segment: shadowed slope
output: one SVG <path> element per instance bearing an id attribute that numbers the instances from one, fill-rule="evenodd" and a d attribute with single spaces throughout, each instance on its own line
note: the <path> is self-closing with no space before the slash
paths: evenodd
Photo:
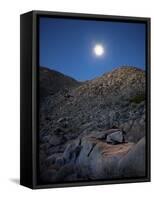
<path id="1" fill-rule="evenodd" d="M 41 99 L 48 96 L 48 95 L 52 95 L 59 91 L 64 89 L 67 88 L 71 88 L 79 85 L 79 82 L 72 78 L 54 70 L 48 69 L 49 68 L 40 67 L 39 71 L 40 83 L 40 95 Z"/>

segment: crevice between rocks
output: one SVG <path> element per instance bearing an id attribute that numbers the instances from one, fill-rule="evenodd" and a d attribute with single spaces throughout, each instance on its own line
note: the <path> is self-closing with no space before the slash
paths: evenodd
<path id="1" fill-rule="evenodd" d="M 88 154 L 87 153 L 87 157 L 89 157 L 93 150 L 96 145 L 97 144 L 93 144 Z"/>

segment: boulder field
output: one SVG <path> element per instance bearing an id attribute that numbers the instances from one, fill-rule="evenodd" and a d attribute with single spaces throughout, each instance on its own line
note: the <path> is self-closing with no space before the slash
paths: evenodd
<path id="1" fill-rule="evenodd" d="M 134 67 L 123 66 L 94 79 L 83 82 L 82 83 L 60 73 L 46 68 L 40 67 L 40 103 L 39 118 L 40 122 L 39 131 L 39 160 L 40 180 L 45 183 L 87 180 L 106 180 L 124 178 L 145 177 L 145 161 L 146 157 L 145 152 L 146 133 L 145 128 L 145 115 L 146 111 L 145 100 L 145 71 Z"/>

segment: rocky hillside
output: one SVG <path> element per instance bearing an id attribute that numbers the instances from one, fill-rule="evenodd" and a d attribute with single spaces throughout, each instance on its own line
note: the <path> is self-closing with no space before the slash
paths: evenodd
<path id="1" fill-rule="evenodd" d="M 117 69 L 105 74 L 102 76 L 93 80 L 88 82 L 82 86 L 78 88 L 76 92 L 80 95 L 85 95 L 92 96 L 97 95 L 102 96 L 104 101 L 107 101 L 104 103 L 110 103 L 114 104 L 120 101 L 124 100 L 126 101 L 137 96 L 144 95 L 145 91 L 145 74 L 143 70 L 133 67 L 119 67 Z"/>
<path id="2" fill-rule="evenodd" d="M 106 179 L 123 177 L 144 176 L 145 169 L 144 164 L 145 159 L 143 151 L 144 147 L 145 125 L 145 71 L 134 67 L 120 67 L 93 80 L 81 84 L 73 79 L 60 73 L 43 68 L 40 69 L 40 86 L 41 90 L 40 97 L 41 98 L 40 105 L 40 168 L 41 180 L 46 182 L 59 181 L 91 179 Z M 137 155 L 138 158 L 135 170 L 131 164 Z"/>
<path id="3" fill-rule="evenodd" d="M 65 88 L 71 88 L 79 85 L 79 82 L 78 82 L 72 78 L 62 74 L 62 73 L 44 67 L 40 67 L 40 95 L 41 99 L 47 96 L 52 95 L 59 91 L 59 90 L 63 90 Z"/>

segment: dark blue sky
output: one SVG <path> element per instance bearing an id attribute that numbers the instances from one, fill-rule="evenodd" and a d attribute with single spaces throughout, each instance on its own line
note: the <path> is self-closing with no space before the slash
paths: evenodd
<path id="1" fill-rule="evenodd" d="M 97 21 L 93 21 L 73 19 L 61 19 L 40 17 L 40 61 L 40 66 L 42 66 L 59 71 L 74 78 L 78 80 L 89 80 L 101 75 L 104 73 L 109 71 L 122 65 L 128 65 L 135 66 L 140 68 L 145 69 L 145 24 L 135 23 L 109 22 Z M 93 47 L 98 43 L 104 45 L 105 52 L 103 56 L 99 57 L 95 56 L 93 52 Z"/>

